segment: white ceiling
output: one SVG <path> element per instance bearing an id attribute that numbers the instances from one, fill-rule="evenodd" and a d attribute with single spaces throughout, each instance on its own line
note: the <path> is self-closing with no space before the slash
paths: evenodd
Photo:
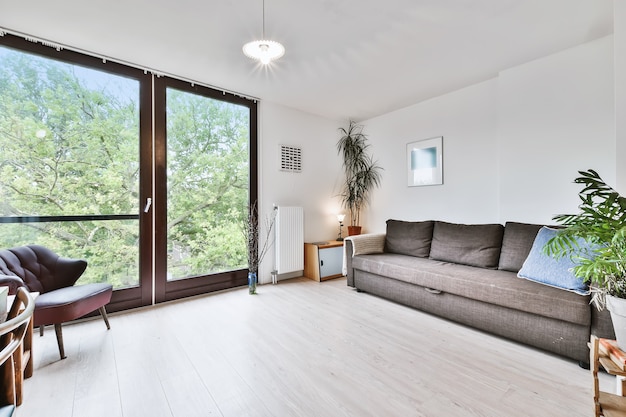
<path id="1" fill-rule="evenodd" d="M 262 0 L 13 0 L 0 1 L 0 27 L 128 62 L 249 96 L 258 98 L 338 120 L 352 119 L 363 120 L 494 77 L 499 71 L 613 33 L 613 0 L 265 0 L 266 37 L 285 44 L 287 54 L 269 68 L 260 68 L 242 54 L 241 45 L 262 35 Z"/>

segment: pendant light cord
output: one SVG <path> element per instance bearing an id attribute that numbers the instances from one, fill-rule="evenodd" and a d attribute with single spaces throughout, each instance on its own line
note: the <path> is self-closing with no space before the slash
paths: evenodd
<path id="1" fill-rule="evenodd" d="M 265 33 L 265 0 L 262 0 L 262 38 L 259 40 L 249 42 L 243 45 L 243 53 L 250 58 L 258 60 L 262 65 L 268 65 L 271 61 L 279 58 L 283 56 L 285 52 L 284 46 L 278 42 L 267 39 Z"/>
<path id="2" fill-rule="evenodd" d="M 263 0 L 262 5 L 263 8 L 262 13 L 262 39 L 265 39 L 265 0 Z"/>

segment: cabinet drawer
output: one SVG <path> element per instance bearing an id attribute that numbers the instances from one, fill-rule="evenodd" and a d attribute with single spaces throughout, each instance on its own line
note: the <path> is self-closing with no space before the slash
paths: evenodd
<path id="1" fill-rule="evenodd" d="M 319 248 L 320 278 L 322 279 L 333 276 L 341 275 L 342 270 L 343 256 L 343 247 L 334 247 L 330 248 Z"/>

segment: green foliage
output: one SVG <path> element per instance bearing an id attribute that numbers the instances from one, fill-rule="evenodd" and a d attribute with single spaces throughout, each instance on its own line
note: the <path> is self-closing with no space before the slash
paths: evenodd
<path id="1" fill-rule="evenodd" d="M 137 81 L 0 48 L 0 216 L 49 216 L 139 214 L 139 85 Z M 167 223 L 169 272 L 174 279 L 246 267 L 246 243 L 240 232 L 240 224 L 245 220 L 248 191 L 248 109 L 176 90 L 168 90 L 167 138 L 168 142 L 168 210 Z M 88 259 L 89 265 L 81 282 L 111 282 L 116 288 L 137 285 L 139 276 L 138 265 L 139 228 L 136 220 L 0 224 L 0 248 L 33 243 L 44 245 L 65 256 Z"/>
<path id="2" fill-rule="evenodd" d="M 554 220 L 566 227 L 547 243 L 544 249 L 547 254 L 557 257 L 570 256 L 579 264 L 574 268 L 574 273 L 592 285 L 593 300 L 600 309 L 604 306 L 604 295 L 608 294 L 621 298 L 626 298 L 626 199 L 605 183 L 595 170 L 579 171 L 580 176 L 573 181 L 584 186 L 578 195 L 581 201 L 579 214 L 564 214 L 555 216 Z M 593 249 L 590 255 L 578 254 L 578 237 L 590 244 Z"/>
<path id="3" fill-rule="evenodd" d="M 362 132 L 363 127 L 351 120 L 348 129 L 342 128 L 339 129 L 343 136 L 340 139 L 337 144 L 338 153 L 342 156 L 345 178 L 342 192 L 340 194 L 343 206 L 350 211 L 350 221 L 352 226 L 356 226 L 360 224 L 360 212 L 368 203 L 372 189 L 380 185 L 382 168 L 373 160 L 372 156 L 367 153 L 370 146 L 367 142 L 367 137 Z"/>
<path id="4" fill-rule="evenodd" d="M 240 225 L 245 221 L 248 196 L 248 108 L 172 89 L 167 89 L 168 189 L 168 219 L 167 223 L 170 271 L 174 279 L 214 272 L 219 272 L 246 267 L 246 242 L 240 231 Z"/>
<path id="5" fill-rule="evenodd" d="M 137 163 L 138 111 L 136 102 L 88 87 L 71 66 L 17 52 L 6 52 L 0 61 L 0 141 L 3 151 L 0 157 L 0 216 L 48 216 L 138 213 L 138 167 Z M 64 256 L 88 259 L 90 266 L 81 281 L 86 282 L 108 281 L 119 287 L 136 284 L 138 276 L 137 263 L 138 228 L 135 221 L 81 222 L 9 224 L 0 224 L 0 244 L 4 247 L 35 243 L 47 246 Z M 137 81 L 121 80 L 126 89 L 138 91 Z"/>

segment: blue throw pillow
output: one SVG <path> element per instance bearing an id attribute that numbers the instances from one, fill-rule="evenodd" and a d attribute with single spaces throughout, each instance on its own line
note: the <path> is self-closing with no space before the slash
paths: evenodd
<path id="1" fill-rule="evenodd" d="M 529 254 L 518 273 L 518 277 L 527 279 L 551 286 L 575 292 L 581 295 L 586 295 L 590 294 L 588 285 L 584 283 L 582 278 L 576 277 L 573 273 L 573 269 L 576 265 L 568 256 L 564 256 L 558 259 L 544 253 L 543 249 L 545 245 L 559 231 L 545 227 L 543 227 L 539 230 Z M 582 239 L 579 243 L 583 251 L 589 247 Z"/>

